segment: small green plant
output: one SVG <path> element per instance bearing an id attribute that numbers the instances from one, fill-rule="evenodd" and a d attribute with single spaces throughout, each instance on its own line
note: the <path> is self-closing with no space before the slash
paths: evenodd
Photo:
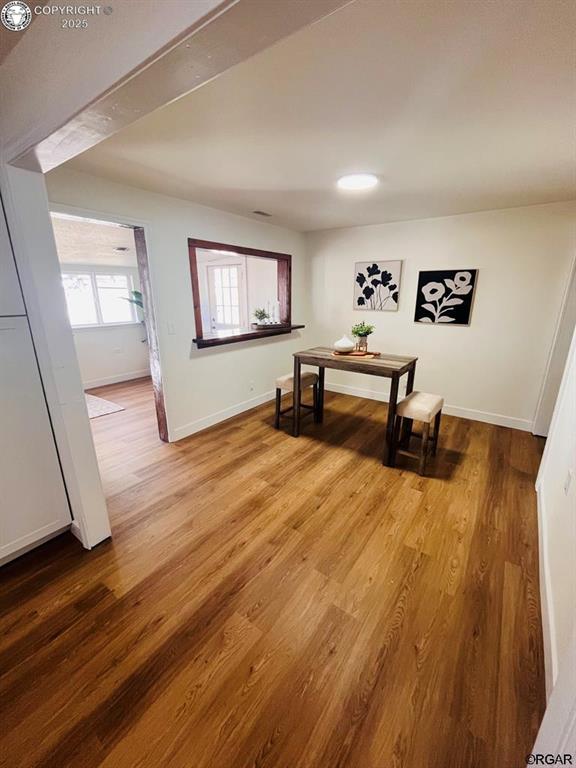
<path id="1" fill-rule="evenodd" d="M 131 298 L 123 297 L 128 302 L 133 304 L 142 310 L 143 310 L 143 296 L 141 292 L 137 290 L 130 291 Z"/>
<path id="2" fill-rule="evenodd" d="M 142 292 L 138 290 L 130 290 L 130 297 L 122 297 L 123 299 L 136 306 L 142 315 L 144 311 L 143 296 Z M 144 320 L 139 319 L 143 326 L 144 332 L 146 335 L 146 330 Z M 147 340 L 147 337 L 146 337 L 140 341 L 144 344 Z"/>
<path id="3" fill-rule="evenodd" d="M 260 322 L 262 322 L 269 319 L 270 317 L 268 313 L 265 309 L 262 308 L 258 308 L 254 310 L 253 314 L 256 319 Z"/>
<path id="4" fill-rule="evenodd" d="M 353 325 L 351 331 L 352 335 L 358 337 L 366 337 L 373 333 L 375 329 L 373 325 L 363 322 Z"/>

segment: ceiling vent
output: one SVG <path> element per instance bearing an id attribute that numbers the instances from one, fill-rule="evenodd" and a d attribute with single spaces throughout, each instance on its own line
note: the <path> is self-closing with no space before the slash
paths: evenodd
<path id="1" fill-rule="evenodd" d="M 255 210 L 251 213 L 264 217 L 270 217 L 273 215 L 272 214 L 259 210 Z"/>

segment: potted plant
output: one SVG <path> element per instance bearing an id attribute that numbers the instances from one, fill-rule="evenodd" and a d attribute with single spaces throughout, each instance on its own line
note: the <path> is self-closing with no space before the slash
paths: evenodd
<path id="1" fill-rule="evenodd" d="M 374 332 L 374 326 L 365 322 L 361 322 L 354 325 L 351 330 L 352 335 L 356 338 L 356 349 L 358 352 L 367 353 L 367 337 Z"/>
<path id="2" fill-rule="evenodd" d="M 121 297 L 130 303 L 136 306 L 137 310 L 136 310 L 138 318 L 139 318 L 143 328 L 145 336 L 145 338 L 141 340 L 144 344 L 147 340 L 147 336 L 145 324 L 143 317 L 144 309 L 143 299 L 143 295 L 141 291 L 137 290 L 130 290 L 130 298 L 126 297 Z"/>
<path id="3" fill-rule="evenodd" d="M 262 308 L 256 308 L 253 313 L 254 317 L 256 318 L 258 322 L 252 324 L 252 328 L 257 328 L 267 324 L 270 319 L 270 316 L 266 310 Z"/>

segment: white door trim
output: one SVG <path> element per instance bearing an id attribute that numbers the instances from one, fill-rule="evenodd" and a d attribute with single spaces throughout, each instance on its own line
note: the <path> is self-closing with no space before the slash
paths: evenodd
<path id="1" fill-rule="evenodd" d="M 553 339 L 546 363 L 532 425 L 532 433 L 541 436 L 547 436 L 549 431 L 553 408 L 550 407 L 551 386 L 556 390 L 554 400 L 558 394 L 562 372 L 569 352 L 570 342 L 574 328 L 574 318 L 568 314 L 570 299 L 576 301 L 576 255 L 575 253 L 557 319 Z M 557 370 L 553 370 L 555 355 L 561 355 L 560 363 Z"/>

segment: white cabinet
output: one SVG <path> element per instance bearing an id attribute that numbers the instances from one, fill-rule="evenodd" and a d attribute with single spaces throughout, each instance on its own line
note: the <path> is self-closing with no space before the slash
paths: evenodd
<path id="1" fill-rule="evenodd" d="M 0 317 L 0 564 L 15 553 L 63 529 L 71 523 L 70 513 L 30 334 L 26 317 Z"/>
<path id="2" fill-rule="evenodd" d="M 2 219 L 0 222 L 0 317 L 4 316 L 25 315 L 25 309 L 14 261 L 5 223 Z M 3 217 L 3 211 L 0 207 L 0 217 Z"/>

